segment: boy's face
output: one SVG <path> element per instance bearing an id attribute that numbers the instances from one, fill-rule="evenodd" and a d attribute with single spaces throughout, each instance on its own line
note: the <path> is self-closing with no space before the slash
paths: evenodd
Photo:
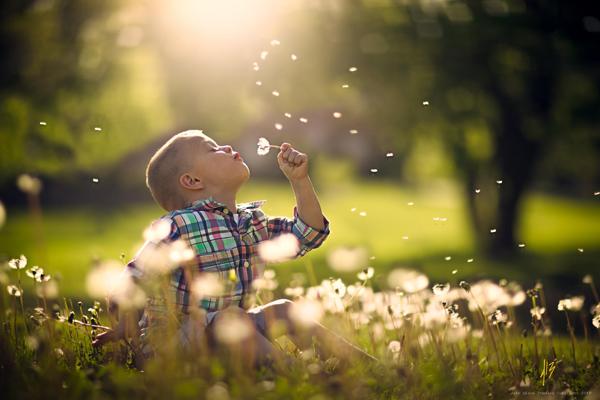
<path id="1" fill-rule="evenodd" d="M 231 146 L 227 145 L 218 145 L 214 140 L 207 136 L 199 137 L 194 143 L 191 154 L 191 173 L 199 177 L 203 182 L 206 187 L 237 190 L 250 176 L 250 172 L 248 167 L 239 153 L 233 150 Z"/>

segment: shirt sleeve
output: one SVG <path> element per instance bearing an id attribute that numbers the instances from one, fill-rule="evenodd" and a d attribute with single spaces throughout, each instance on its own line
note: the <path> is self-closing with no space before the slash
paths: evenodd
<path id="1" fill-rule="evenodd" d="M 267 217 L 267 227 L 269 239 L 284 233 L 289 233 L 294 234 L 299 241 L 300 245 L 300 250 L 298 256 L 302 256 L 312 249 L 316 249 L 323 243 L 330 233 L 329 222 L 324 216 L 324 228 L 320 230 L 314 228 L 305 223 L 298 215 L 297 206 L 294 209 L 294 218 L 290 219 L 283 217 Z"/>

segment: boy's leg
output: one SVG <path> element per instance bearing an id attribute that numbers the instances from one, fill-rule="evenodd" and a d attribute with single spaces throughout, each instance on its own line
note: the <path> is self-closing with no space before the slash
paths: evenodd
<path id="1" fill-rule="evenodd" d="M 326 359 L 333 356 L 341 360 L 350 361 L 357 359 L 361 359 L 371 361 L 378 361 L 377 359 L 351 343 L 342 337 L 316 321 L 308 326 L 304 326 L 295 322 L 290 316 L 290 312 L 293 302 L 286 299 L 280 299 L 254 309 L 248 312 L 255 314 L 255 318 L 262 323 L 264 331 L 268 339 L 274 339 L 272 336 L 273 329 L 277 330 L 277 324 L 283 324 L 288 334 L 300 349 L 312 348 L 313 338 L 315 338 L 319 346 L 319 350 L 322 359 Z"/>

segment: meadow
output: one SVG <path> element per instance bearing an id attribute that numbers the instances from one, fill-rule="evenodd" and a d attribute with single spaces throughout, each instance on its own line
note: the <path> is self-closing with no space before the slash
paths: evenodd
<path id="1" fill-rule="evenodd" d="M 594 398 L 600 376 L 600 302 L 596 288 L 600 206 L 595 203 L 536 194 L 527 197 L 519 237 L 525 245 L 513 261 L 489 261 L 475 253 L 473 239 L 456 187 L 446 184 L 421 188 L 402 188 L 382 182 L 353 182 L 330 189 L 321 184 L 318 190 L 333 233 L 323 246 L 304 258 L 274 265 L 260 282 L 258 296 L 262 303 L 284 296 L 293 300 L 299 324 L 323 323 L 379 360 L 375 363 L 364 360 L 344 360 L 323 356 L 316 341 L 311 348 L 299 348 L 285 331 L 273 332 L 277 346 L 295 362 L 252 369 L 244 367 L 237 351 L 247 338 L 240 324 L 223 339 L 235 350 L 217 357 L 209 355 L 202 340 L 193 348 L 182 349 L 174 339 L 162 342 L 154 358 L 140 364 L 141 345 L 134 336 L 98 349 L 91 346 L 94 337 L 116 325 L 100 295 L 85 290 L 88 271 L 104 268 L 105 260 L 129 260 L 141 243 L 141 231 L 162 212 L 153 204 L 133 205 L 107 211 L 88 207 L 44 210 L 42 243 L 26 210 L 8 211 L 7 223 L 0 231 L 0 253 L 7 259 L 0 274 L 2 290 L 0 345 L 1 385 L 7 398 L 94 398 L 320 399 L 373 398 L 465 399 L 538 397 L 551 398 Z M 243 190 L 239 202 L 269 197 L 264 209 L 271 215 L 290 215 L 293 206 L 291 190 L 283 185 L 255 182 Z M 352 272 L 336 270 L 331 257 L 342 246 L 363 246 L 369 261 Z M 178 320 L 173 320 L 165 338 L 178 337 Z M 34 265 L 44 268 L 42 277 Z"/>

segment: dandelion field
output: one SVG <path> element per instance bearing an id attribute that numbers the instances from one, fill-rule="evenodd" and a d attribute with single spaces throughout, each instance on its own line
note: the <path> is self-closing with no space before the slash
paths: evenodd
<path id="1" fill-rule="evenodd" d="M 368 242 L 369 254 L 379 254 L 357 273 L 339 269 L 319 271 L 319 265 L 336 264 L 340 246 L 369 236 L 353 237 L 350 229 L 358 230 L 367 219 L 389 218 L 389 213 L 377 212 L 387 206 L 380 201 L 377 209 L 368 209 L 364 217 L 357 215 L 351 226 L 341 227 L 339 236 L 321 250 L 325 254 L 310 260 L 311 270 L 297 260 L 274 266 L 257 283 L 259 301 L 266 302 L 283 296 L 292 299 L 299 315 L 316 319 L 380 360 L 376 365 L 359 359 L 347 365 L 334 358 L 322 358 L 317 347 L 299 349 L 284 332 L 275 333 L 277 345 L 293 359 L 295 364 L 247 371 L 233 352 L 226 357 L 208 356 L 199 346 L 196 352 L 182 351 L 175 342 L 166 344 L 168 349 L 142 366 L 137 361 L 140 349 L 134 337 L 99 349 L 91 346 L 94 336 L 114 326 L 114 319 L 106 313 L 107 305 L 97 293 L 95 302 L 83 283 L 89 267 L 82 268 L 77 283 L 64 293 L 61 280 L 51 276 L 61 271 L 64 278 L 74 273 L 73 269 L 55 270 L 34 267 L 36 257 L 9 260 L 2 273 L 2 333 L 0 360 L 3 366 L 2 385 L 9 398 L 63 397 L 70 398 L 142 397 L 147 398 L 432 398 L 510 398 L 548 394 L 558 398 L 582 398 L 593 395 L 600 373 L 600 308 L 593 270 L 579 272 L 578 296 L 549 300 L 541 269 L 538 284 L 523 285 L 489 265 L 474 275 L 440 256 L 438 275 L 427 276 L 404 264 L 394 264 L 394 251 L 385 249 L 393 240 Z M 380 186 L 380 198 L 393 197 L 393 204 L 415 203 L 398 219 L 431 219 L 432 230 L 419 233 L 429 237 L 434 244 L 396 238 L 417 247 L 405 251 L 413 257 L 436 249 L 436 236 L 453 238 L 436 250 L 471 256 L 469 237 L 454 234 L 466 229 L 435 221 L 430 215 L 445 215 L 449 221 L 461 220 L 457 206 L 432 202 L 425 193 L 409 193 Z M 523 230 L 526 238 L 528 224 L 538 224 L 540 219 L 549 219 L 547 232 L 552 232 L 552 220 L 544 214 L 562 200 L 539 198 L 530 201 L 531 212 Z M 581 245 L 596 227 L 585 224 L 587 214 L 577 203 L 570 216 L 556 217 L 576 222 L 580 217 L 579 236 L 561 244 L 566 248 Z M 271 187 L 273 213 L 287 214 L 286 188 Z M 326 213 L 335 227 L 355 212 L 341 205 Z M 551 245 L 556 252 L 553 234 L 527 239 L 529 250 Z M 54 218 L 69 227 L 64 214 L 48 212 L 44 224 L 51 231 Z M 11 222 L 1 234 L 16 239 L 19 218 L 27 219 L 25 214 Z M 132 228 L 121 230 L 118 217 L 111 220 L 111 232 L 142 236 Z M 142 228 L 156 215 L 155 207 L 137 213 Z M 78 218 L 86 218 L 86 228 L 91 234 L 103 218 L 93 220 L 83 210 Z M 48 238 L 47 253 L 62 255 L 64 247 Z M 339 204 L 338 195 L 324 191 L 322 200 L 326 211 L 328 202 Z M 76 236 L 64 231 L 63 246 L 78 244 Z M 367 198 L 344 196 L 348 204 L 370 204 Z M 121 253 L 122 238 L 114 239 L 113 253 Z M 372 184 L 363 192 L 373 196 L 378 189 Z M 79 251 L 70 256 L 75 260 L 85 259 Z M 36 247 L 21 249 L 35 254 Z M 493 275 L 509 279 L 490 280 Z M 560 204 L 565 215 L 570 208 Z"/>

